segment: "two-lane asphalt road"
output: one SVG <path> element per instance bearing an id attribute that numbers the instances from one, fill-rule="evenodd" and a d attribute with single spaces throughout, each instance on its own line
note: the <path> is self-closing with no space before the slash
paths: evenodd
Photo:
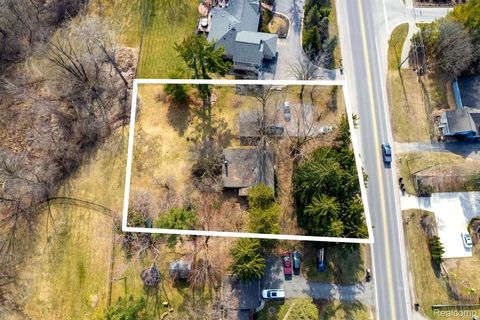
<path id="1" fill-rule="evenodd" d="M 384 54 L 379 48 L 385 49 L 385 40 L 388 34 L 383 12 L 382 2 L 378 0 L 337 0 L 337 12 L 347 87 L 353 113 L 360 115 L 358 136 L 363 167 L 369 176 L 367 190 L 368 202 L 373 228 L 374 243 L 372 247 L 374 262 L 373 269 L 377 298 L 377 319 L 402 320 L 411 319 L 412 310 L 407 275 L 400 209 L 398 203 L 396 179 L 394 168 L 386 167 L 383 162 L 380 145 L 384 142 L 392 142 L 385 85 L 384 83 L 382 63 L 386 63 Z"/>

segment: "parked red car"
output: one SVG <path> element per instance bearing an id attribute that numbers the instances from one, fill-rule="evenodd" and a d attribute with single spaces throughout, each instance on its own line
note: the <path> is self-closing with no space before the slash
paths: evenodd
<path id="1" fill-rule="evenodd" d="M 285 252 L 282 256 L 283 265 L 284 273 L 285 276 L 291 276 L 292 274 L 292 263 L 291 259 L 290 252 Z"/>

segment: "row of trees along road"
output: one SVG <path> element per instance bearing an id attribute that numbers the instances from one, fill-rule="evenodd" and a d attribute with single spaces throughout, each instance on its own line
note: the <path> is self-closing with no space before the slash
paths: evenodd
<path id="1" fill-rule="evenodd" d="M 426 58 L 425 65 L 430 69 L 438 73 L 447 79 L 451 79 L 464 74 L 474 74 L 480 72 L 480 0 L 471 0 L 465 3 L 457 5 L 445 18 L 441 18 L 430 24 L 425 24 L 421 25 L 421 31 L 413 36 L 413 43 L 418 45 L 412 47 L 412 55 L 417 56 L 423 53 L 421 42 L 425 47 Z"/>
<path id="2" fill-rule="evenodd" d="M 347 117 L 343 116 L 341 123 L 338 129 L 337 137 L 333 146 L 323 146 L 316 149 L 311 154 L 306 156 L 294 171 L 294 193 L 297 209 L 297 219 L 299 224 L 309 235 L 337 237 L 362 238 L 368 237 L 364 216 L 364 210 L 361 198 L 359 180 L 353 152 L 351 148 L 349 127 Z"/>

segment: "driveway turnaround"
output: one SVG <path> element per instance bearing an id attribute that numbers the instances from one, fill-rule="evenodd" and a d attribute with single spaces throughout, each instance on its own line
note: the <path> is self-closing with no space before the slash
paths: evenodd
<path id="1" fill-rule="evenodd" d="M 308 280 L 300 272 L 300 275 L 293 275 L 291 278 L 285 279 L 280 257 L 268 257 L 266 261 L 266 273 L 261 282 L 262 289 L 273 288 L 284 288 L 286 298 L 297 298 L 310 297 L 314 299 L 352 301 L 358 301 L 366 305 L 371 306 L 375 305 L 374 287 L 373 282 L 364 282 L 351 285 L 342 286 L 333 284 L 317 282 Z"/>
<path id="2" fill-rule="evenodd" d="M 445 248 L 444 258 L 453 258 L 468 257 L 472 256 L 471 248 L 465 248 L 461 236 L 462 232 L 467 232 L 467 225 L 471 218 L 480 215 L 480 192 L 460 192 L 458 193 L 433 193 L 431 197 L 425 197 L 405 196 L 401 197 L 401 206 L 402 210 L 415 209 L 420 209 L 434 212 L 437 224 L 438 234 Z"/>

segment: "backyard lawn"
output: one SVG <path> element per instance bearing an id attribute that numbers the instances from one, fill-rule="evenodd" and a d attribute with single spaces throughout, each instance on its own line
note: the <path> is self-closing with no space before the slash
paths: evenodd
<path id="1" fill-rule="evenodd" d="M 174 49 L 174 45 L 195 32 L 197 20 L 197 11 L 198 1 L 184 0 L 161 0 L 153 2 L 155 8 L 152 8 L 148 22 L 143 31 L 143 40 L 141 46 L 139 62 L 136 78 L 167 78 L 171 72 L 175 71 L 178 66 L 183 66 L 183 62 Z"/>
<path id="2" fill-rule="evenodd" d="M 136 78 L 167 78 L 171 72 L 175 71 L 179 66 L 183 66 L 183 62 L 174 49 L 174 45 L 195 32 L 197 20 L 197 9 L 198 1 L 180 0 L 159 0 L 155 1 L 145 0 L 131 1 L 121 0 L 117 1 L 93 0 L 89 5 L 89 11 L 103 17 L 115 27 L 115 34 L 119 42 L 125 46 L 139 48 L 140 52 L 139 62 L 136 73 Z"/>

